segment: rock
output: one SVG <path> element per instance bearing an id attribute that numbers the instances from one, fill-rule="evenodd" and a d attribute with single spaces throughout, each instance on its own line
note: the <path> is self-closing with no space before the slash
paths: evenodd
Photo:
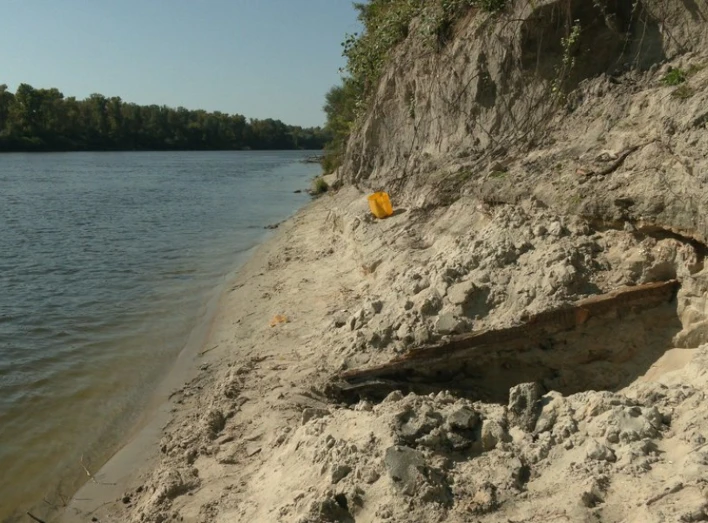
<path id="1" fill-rule="evenodd" d="M 607 422 L 606 440 L 610 443 L 616 443 L 621 442 L 627 444 L 635 441 L 639 441 L 646 438 L 652 439 L 660 437 L 659 429 L 663 426 L 663 418 L 660 412 L 655 407 L 643 408 L 636 406 L 614 407 L 610 413 Z"/>
<path id="2" fill-rule="evenodd" d="M 373 406 L 372 403 L 366 400 L 362 400 L 354 406 L 354 410 L 360 412 L 369 412 L 373 410 Z"/>
<path id="3" fill-rule="evenodd" d="M 508 409 L 510 422 L 525 431 L 530 432 L 534 429 L 542 409 L 541 399 L 543 395 L 542 386 L 538 383 L 525 383 L 514 386 L 510 389 Z"/>
<path id="4" fill-rule="evenodd" d="M 392 341 L 393 335 L 393 330 L 391 326 L 387 326 L 379 331 L 372 332 L 368 340 L 369 345 L 375 348 L 381 348 L 385 347 Z"/>
<path id="5" fill-rule="evenodd" d="M 596 441 L 591 439 L 586 446 L 586 459 L 589 460 L 600 461 L 615 462 L 617 459 L 614 451 L 610 448 Z"/>
<path id="6" fill-rule="evenodd" d="M 564 229 L 561 223 L 557 221 L 552 223 L 551 223 L 548 228 L 548 233 L 552 236 L 558 238 L 564 235 Z"/>
<path id="7" fill-rule="evenodd" d="M 348 510 L 346 497 L 337 495 L 330 495 L 323 500 L 313 502 L 309 509 L 310 514 L 313 519 L 307 519 L 306 521 L 349 523 L 354 523 L 354 519 Z"/>
<path id="8" fill-rule="evenodd" d="M 386 396 L 382 402 L 383 403 L 390 403 L 400 401 L 404 398 L 402 391 L 397 390 L 390 393 Z"/>
<path id="9" fill-rule="evenodd" d="M 376 482 L 380 478 L 380 474 L 376 471 L 372 469 L 371 469 L 364 475 L 363 480 L 368 484 L 372 484 Z"/>
<path id="10" fill-rule="evenodd" d="M 413 339 L 413 337 L 410 325 L 406 323 L 402 323 L 396 332 L 397 339 L 405 341 L 409 341 Z"/>
<path id="11" fill-rule="evenodd" d="M 460 407 L 447 416 L 446 423 L 450 429 L 467 430 L 475 428 L 479 421 L 479 416 L 475 411 L 468 407 Z"/>
<path id="12" fill-rule="evenodd" d="M 185 461 L 190 465 L 193 464 L 196 459 L 198 455 L 198 453 L 196 449 L 192 448 L 185 451 L 184 456 Z"/>
<path id="13" fill-rule="evenodd" d="M 397 416 L 398 423 L 395 428 L 396 433 L 400 439 L 406 443 L 413 443 L 419 438 L 429 433 L 443 423 L 443 418 L 441 414 L 435 411 L 431 407 L 427 406 L 416 410 L 408 409 L 405 410 Z"/>
<path id="14" fill-rule="evenodd" d="M 307 423 L 313 419 L 318 419 L 330 415 L 329 411 L 325 409 L 308 407 L 302 411 L 302 423 L 303 425 Z"/>
<path id="15" fill-rule="evenodd" d="M 465 322 L 457 317 L 451 312 L 447 312 L 439 315 L 436 324 L 436 330 L 442 334 L 448 334 L 459 333 L 464 331 Z"/>
<path id="16" fill-rule="evenodd" d="M 209 439 L 215 439 L 224 427 L 226 423 L 226 419 L 222 411 L 218 409 L 210 409 L 202 420 L 203 427 L 206 434 Z"/>
<path id="17" fill-rule="evenodd" d="M 498 421 L 492 420 L 485 420 L 482 425 L 481 434 L 481 439 L 482 449 L 485 451 L 489 451 L 495 449 L 499 443 L 510 441 L 510 436 L 502 425 Z"/>
<path id="18" fill-rule="evenodd" d="M 199 485 L 199 480 L 193 477 L 185 481 L 182 474 L 176 470 L 172 469 L 166 469 L 159 474 L 157 481 L 157 486 L 151 498 L 151 504 L 158 505 L 165 501 L 173 499 L 195 488 Z"/>
<path id="19" fill-rule="evenodd" d="M 350 474 L 352 470 L 351 466 L 345 465 L 335 465 L 332 467 L 331 478 L 332 484 L 336 484 Z"/>
<path id="20" fill-rule="evenodd" d="M 411 290 L 412 294 L 415 295 L 430 287 L 430 279 L 421 277 L 419 275 L 415 275 L 420 279 L 416 279 L 413 284 Z"/>
<path id="21" fill-rule="evenodd" d="M 332 321 L 332 328 L 337 329 L 344 327 L 348 323 L 348 319 L 344 313 L 339 313 L 334 316 L 334 317 Z"/>
<path id="22" fill-rule="evenodd" d="M 470 294 L 474 291 L 475 287 L 472 282 L 468 281 L 469 282 L 464 282 L 453 285 L 448 289 L 447 294 L 448 300 L 454 305 L 461 305 L 466 302 Z"/>
<path id="23" fill-rule="evenodd" d="M 602 499 L 601 494 L 597 488 L 593 487 L 581 493 L 581 505 L 588 508 L 594 508 L 599 504 L 603 502 L 603 497 Z"/>
<path id="24" fill-rule="evenodd" d="M 414 341 L 416 345 L 422 345 L 428 342 L 431 338 L 430 333 L 427 327 L 421 325 L 416 328 L 413 335 L 414 337 Z"/>
<path id="25" fill-rule="evenodd" d="M 476 515 L 488 514 L 499 508 L 499 503 L 497 497 L 497 487 L 487 481 L 479 487 L 475 491 L 470 502 L 467 507 L 469 512 Z"/>
<path id="26" fill-rule="evenodd" d="M 562 394 L 553 391 L 543 397 L 542 401 L 543 405 L 539 416 L 536 423 L 535 432 L 540 433 L 551 431 L 558 420 L 559 412 L 565 405 L 566 401 Z"/>
<path id="27" fill-rule="evenodd" d="M 432 316 L 437 314 L 440 310 L 442 306 L 442 303 L 439 296 L 435 293 L 424 300 L 420 308 L 421 315 L 426 316 Z"/>
<path id="28" fill-rule="evenodd" d="M 385 452 L 384 462 L 390 476 L 398 489 L 409 495 L 414 495 L 416 484 L 419 480 L 422 470 L 425 466 L 425 462 L 421 453 L 409 447 L 403 446 L 396 446 L 388 448 Z"/>

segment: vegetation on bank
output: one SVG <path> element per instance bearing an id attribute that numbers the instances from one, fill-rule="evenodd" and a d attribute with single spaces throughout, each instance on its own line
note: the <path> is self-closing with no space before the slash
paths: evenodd
<path id="1" fill-rule="evenodd" d="M 507 0 L 369 0 L 364 3 L 355 3 L 359 20 L 363 27 L 362 33 L 348 35 L 343 43 L 343 55 L 347 60 L 341 85 L 335 86 L 327 93 L 324 108 L 327 119 L 325 129 L 332 138 L 327 145 L 323 166 L 326 172 L 331 172 L 341 164 L 348 139 L 359 117 L 364 113 L 377 86 L 384 68 L 394 48 L 410 36 L 413 20 L 419 20 L 415 31 L 433 48 L 443 47 L 452 35 L 454 23 L 471 9 L 476 8 L 489 12 L 503 10 Z"/>
<path id="2" fill-rule="evenodd" d="M 266 119 L 262 120 L 248 119 L 244 116 L 154 105 L 144 106 L 125 102 L 118 98 L 94 94 L 83 100 L 65 96 L 56 88 L 37 89 L 27 84 L 21 84 L 15 93 L 10 92 L 5 84 L 0 84 L 0 152 L 21 151 L 143 150 L 230 150 L 253 149 L 265 150 L 288 149 L 321 149 L 329 139 L 328 132 L 320 128 L 305 128 L 287 125 L 278 120 Z"/>

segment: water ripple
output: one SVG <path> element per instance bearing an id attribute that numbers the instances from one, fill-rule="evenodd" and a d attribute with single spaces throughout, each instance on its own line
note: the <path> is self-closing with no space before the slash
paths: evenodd
<path id="1" fill-rule="evenodd" d="M 205 302 L 241 254 L 251 249 L 264 234 L 263 226 L 283 219 L 308 198 L 292 191 L 306 187 L 317 168 L 297 161 L 307 154 L 298 152 L 238 153 L 144 153 L 20 154 L 0 155 L 0 334 L 0 471 L 0 521 L 15 509 L 32 506 L 61 479 L 65 485 L 76 485 L 82 476 L 76 464 L 82 452 L 98 463 L 112 452 L 149 393 L 202 317 Z"/>

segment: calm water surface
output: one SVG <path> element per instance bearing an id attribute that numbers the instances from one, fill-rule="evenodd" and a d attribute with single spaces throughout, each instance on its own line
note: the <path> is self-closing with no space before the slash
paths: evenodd
<path id="1" fill-rule="evenodd" d="M 95 471 L 116 448 L 140 412 L 153 387 L 181 351 L 191 331 L 204 320 L 207 301 L 214 296 L 225 277 L 264 236 L 264 225 L 284 219 L 309 199 L 292 191 L 306 187 L 320 167 L 300 162 L 306 152 L 219 152 L 215 153 L 93 153 L 0 155 L 0 522 L 33 506 L 46 515 L 50 503 L 59 503 L 62 495 L 70 495 L 85 475 L 80 463 L 81 456 Z"/>

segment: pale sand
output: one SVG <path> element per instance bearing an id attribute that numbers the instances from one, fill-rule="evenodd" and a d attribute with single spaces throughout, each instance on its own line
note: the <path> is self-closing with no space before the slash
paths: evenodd
<path id="1" fill-rule="evenodd" d="M 274 405 L 294 406 L 304 399 L 295 395 L 307 392 L 313 373 L 321 359 L 316 353 L 300 350 L 319 335 L 322 320 L 333 304 L 343 303 L 347 291 L 346 284 L 355 285 L 358 277 L 355 263 L 342 260 L 335 266 L 316 263 L 321 236 L 317 233 L 328 213 L 329 199 L 322 199 L 312 203 L 281 225 L 273 237 L 259 247 L 237 273 L 222 295 L 207 337 L 197 355 L 182 354 L 174 369 L 157 392 L 152 406 L 145 415 L 143 426 L 111 460 L 77 493 L 61 518 L 61 522 L 86 521 L 86 517 L 97 517 L 102 521 L 117 517 L 122 510 L 122 495 L 140 485 L 159 463 L 159 440 L 165 430 L 191 422 L 200 407 L 194 396 L 205 386 L 212 385 L 218 374 L 226 368 L 247 365 L 255 358 L 264 362 L 258 365 L 260 378 L 239 416 L 254 416 L 263 434 L 288 424 Z M 286 323 L 271 328 L 270 319 L 279 314 L 288 318 Z M 214 482 L 214 489 L 232 478 Z M 288 401 L 283 401 L 282 394 L 288 395 Z M 185 377 L 193 377 L 188 384 Z"/>
<path id="2" fill-rule="evenodd" d="M 602 291 L 636 281 L 662 261 L 655 253 L 669 253 L 680 278 L 694 268 L 692 247 L 668 238 L 649 245 L 622 231 L 607 231 L 588 237 L 581 222 L 563 221 L 545 208 L 489 210 L 468 196 L 449 207 L 425 212 L 409 209 L 381 222 L 370 217 L 364 194 L 350 188 L 314 201 L 288 221 L 243 266 L 222 297 L 204 350 L 191 367 L 204 368 L 172 397 L 145 432 L 94 477 L 101 483 L 118 483 L 117 487 L 89 483 L 68 509 L 64 521 L 139 522 L 281 522 L 471 521 L 595 521 L 601 509 L 607 521 L 647 521 L 647 507 L 663 512 L 671 522 L 685 511 L 702 510 L 700 478 L 708 472 L 701 451 L 708 424 L 698 407 L 708 391 L 708 376 L 702 369 L 708 359 L 708 348 L 675 350 L 672 340 L 689 339 L 703 317 L 687 279 L 679 296 L 680 310 L 668 305 L 652 316 L 630 316 L 621 324 L 598 328 L 595 335 L 572 338 L 578 350 L 591 352 L 587 363 L 565 367 L 561 348 L 554 376 L 544 385 L 584 391 L 574 395 L 548 394 L 541 412 L 533 410 L 532 389 L 515 389 L 514 396 L 529 394 L 528 411 L 510 415 L 506 406 L 474 402 L 444 394 L 424 396 L 394 394 L 380 404 L 336 405 L 320 394 L 325 384 L 338 370 L 383 362 L 442 330 L 510 326 L 524 313 L 534 313 L 577 298 L 584 278 Z M 559 252 L 587 253 L 586 258 L 559 256 Z M 665 486 L 678 489 L 655 501 Z M 288 322 L 270 325 L 279 314 Z M 538 233 L 541 224 L 552 233 Z"/>

